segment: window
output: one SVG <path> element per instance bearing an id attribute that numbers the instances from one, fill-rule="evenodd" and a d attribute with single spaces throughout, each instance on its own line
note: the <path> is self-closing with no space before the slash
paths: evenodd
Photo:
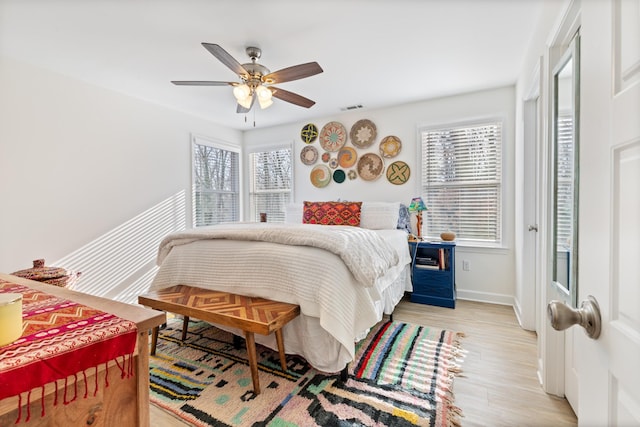
<path id="1" fill-rule="evenodd" d="M 218 224 L 222 222 L 231 222 L 240 220 L 239 152 L 232 148 L 195 137 L 193 145 L 193 181 L 192 186 L 193 196 L 194 226 L 198 227 Z"/>
<path id="2" fill-rule="evenodd" d="M 421 192 L 427 206 L 426 217 L 426 237 L 438 237 L 442 231 L 455 231 L 457 240 L 480 244 L 497 244 L 501 242 L 502 156 L 501 122 L 489 122 L 436 129 L 420 129 L 422 150 L 422 171 Z"/>
<path id="3" fill-rule="evenodd" d="M 284 222 L 284 216 L 285 206 L 291 201 L 292 187 L 292 150 L 287 147 L 273 150 L 250 153 L 249 157 L 250 169 L 250 216 L 251 220 L 259 221 L 259 213 L 267 213 L 268 222 Z"/>

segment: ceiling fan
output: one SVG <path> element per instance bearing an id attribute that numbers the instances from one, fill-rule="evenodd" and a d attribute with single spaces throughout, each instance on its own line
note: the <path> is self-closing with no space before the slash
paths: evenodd
<path id="1" fill-rule="evenodd" d="M 261 49 L 256 47 L 247 47 L 246 52 L 250 59 L 250 63 L 241 64 L 219 45 L 208 43 L 201 43 L 208 51 L 225 65 L 237 74 L 242 82 L 206 81 L 171 81 L 176 85 L 207 86 L 234 86 L 233 92 L 238 104 L 237 113 L 245 113 L 250 111 L 257 99 L 261 108 L 266 108 L 272 104 L 272 97 L 306 108 L 313 106 L 316 102 L 297 94 L 271 85 L 309 77 L 324 72 L 317 62 L 311 62 L 288 67 L 272 73 L 268 68 L 256 62 L 261 56 Z"/>

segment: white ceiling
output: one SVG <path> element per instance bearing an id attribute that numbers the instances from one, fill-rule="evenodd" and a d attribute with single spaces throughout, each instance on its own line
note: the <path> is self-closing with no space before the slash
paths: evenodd
<path id="1" fill-rule="evenodd" d="M 373 109 L 515 83 L 529 40 L 541 11 L 544 0 L 244 0 L 110 0 L 0 0 L 0 54 L 175 109 L 190 113 L 236 129 L 253 129 L 254 112 L 250 112 L 247 123 L 243 114 L 237 114 L 231 87 L 189 87 L 172 85 L 170 80 L 212 80 L 237 81 L 236 75 L 201 46 L 201 42 L 218 43 L 241 63 L 249 62 L 244 47 L 257 46 L 263 50 L 260 63 L 272 71 L 316 60 L 325 71 L 321 74 L 278 86 L 316 101 L 316 106 L 306 109 L 276 99 L 272 107 L 255 112 L 256 127 L 265 127 L 339 114 L 342 108 L 358 104 Z"/>

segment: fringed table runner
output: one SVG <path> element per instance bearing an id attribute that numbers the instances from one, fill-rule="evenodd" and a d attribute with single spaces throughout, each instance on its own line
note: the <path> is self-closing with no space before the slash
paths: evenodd
<path id="1" fill-rule="evenodd" d="M 61 399 L 63 404 L 71 403 L 82 393 L 85 399 L 89 393 L 96 395 L 98 390 L 98 367 L 115 359 L 122 378 L 133 376 L 133 357 L 137 335 L 135 324 L 111 314 L 21 285 L 0 279 L 0 293 L 21 293 L 23 297 L 23 332 L 21 337 L 12 343 L 0 347 L 0 400 L 17 395 L 19 408 L 16 424 L 20 422 L 22 415 L 23 393 L 27 392 L 25 422 L 30 418 L 29 404 L 32 390 L 42 388 L 42 417 L 45 413 L 44 402 L 44 389 L 46 384 L 55 383 L 54 405 L 58 405 L 58 386 L 64 387 L 64 393 Z M 87 385 L 87 374 L 94 373 L 95 384 Z M 74 392 L 67 394 L 67 383 L 73 379 Z M 84 390 L 77 390 L 79 377 L 84 378 Z M 105 375 L 104 387 L 108 387 L 108 375 Z"/>

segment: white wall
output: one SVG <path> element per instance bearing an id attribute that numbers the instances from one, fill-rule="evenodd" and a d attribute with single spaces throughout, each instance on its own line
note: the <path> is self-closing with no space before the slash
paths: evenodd
<path id="1" fill-rule="evenodd" d="M 96 294 L 127 299 L 123 292 L 127 284 L 148 281 L 154 265 L 158 241 L 165 232 L 190 224 L 187 208 L 190 191 L 190 132 L 209 135 L 237 144 L 241 143 L 242 134 L 190 116 L 8 59 L 3 57 L 0 61 L 0 231 L 0 271 L 8 273 L 31 266 L 31 261 L 38 258 L 84 272 L 77 288 Z"/>
<path id="2" fill-rule="evenodd" d="M 316 119 L 312 121 L 320 130 L 325 123 L 336 120 L 342 123 L 348 132 L 353 124 L 360 119 L 370 119 L 377 125 L 378 137 L 374 145 L 367 149 L 358 149 L 359 154 L 377 150 L 377 145 L 384 136 L 395 135 L 402 141 L 402 152 L 391 161 L 402 160 L 411 166 L 411 177 L 408 183 L 400 186 L 391 184 L 384 177 L 372 182 L 357 179 L 340 184 L 333 182 L 323 188 L 315 188 L 308 179 L 312 167 L 300 163 L 299 153 L 305 145 L 299 136 L 303 123 L 246 131 L 243 142 L 246 148 L 283 142 L 294 144 L 295 167 L 294 199 L 298 202 L 305 200 L 334 200 L 338 199 L 372 201 L 400 201 L 407 203 L 419 192 L 418 127 L 443 124 L 497 116 L 504 118 L 503 138 L 504 142 L 504 249 L 470 248 L 459 246 L 457 251 L 456 268 L 458 296 L 462 298 L 506 304 L 512 304 L 514 292 L 514 259 L 513 255 L 514 233 L 514 149 L 515 121 L 514 100 L 515 92 L 513 87 L 506 87 L 403 105 L 387 109 L 354 111 Z M 462 271 L 462 260 L 469 260 L 471 271 Z M 314 145 L 319 148 L 317 140 Z"/>

